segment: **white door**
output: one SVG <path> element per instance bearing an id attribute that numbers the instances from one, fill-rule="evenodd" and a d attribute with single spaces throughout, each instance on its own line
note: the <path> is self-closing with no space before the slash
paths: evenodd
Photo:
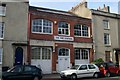
<path id="1" fill-rule="evenodd" d="M 35 65 L 41 68 L 43 72 L 43 74 L 50 74 L 52 71 L 52 61 L 51 63 L 52 59 L 51 61 L 52 57 L 51 59 L 51 52 L 52 54 L 51 48 L 43 47 L 32 47 L 32 55 L 31 64 L 34 65 Z"/>
<path id="2" fill-rule="evenodd" d="M 65 70 L 70 68 L 70 50 L 66 48 L 60 48 L 58 51 L 58 72 Z"/>

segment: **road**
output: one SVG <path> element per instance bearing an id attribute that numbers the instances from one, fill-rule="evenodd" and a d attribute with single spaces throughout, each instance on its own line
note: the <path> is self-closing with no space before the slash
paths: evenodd
<path id="1" fill-rule="evenodd" d="M 96 78 L 98 79 L 92 78 L 87 78 L 77 79 L 80 80 L 120 80 L 120 77 L 116 76 L 117 77 L 112 77 L 106 78 L 108 77 L 102 78 Z"/>
<path id="2" fill-rule="evenodd" d="M 111 77 L 107 78 L 109 77 L 96 78 L 80 78 L 76 80 L 120 80 L 120 76 L 114 76 L 116 77 Z M 64 79 L 61 79 L 59 75 L 55 74 L 56 75 L 47 75 L 43 76 L 42 80 L 62 80 Z M 69 80 L 70 79 L 66 79 L 64 80 Z"/>
<path id="3" fill-rule="evenodd" d="M 120 77 L 111 77 L 113 78 L 109 77 L 111 78 L 96 78 L 98 79 L 92 78 L 80 78 L 76 80 L 120 80 Z M 64 79 L 57 78 L 59 79 L 49 79 L 45 78 L 47 79 L 41 79 L 44 80 L 62 80 Z M 69 80 L 70 79 L 66 79 L 64 80 Z"/>

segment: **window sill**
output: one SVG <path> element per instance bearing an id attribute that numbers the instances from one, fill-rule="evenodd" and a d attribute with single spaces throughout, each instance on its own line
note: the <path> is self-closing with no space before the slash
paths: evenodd
<path id="1" fill-rule="evenodd" d="M 5 17 L 7 15 L 0 15 L 0 17 Z"/>
<path id="2" fill-rule="evenodd" d="M 75 37 L 86 38 L 90 38 L 92 37 L 86 36 L 73 36 Z"/>
<path id="3" fill-rule="evenodd" d="M 52 35 L 54 33 L 42 33 L 36 32 L 32 32 L 32 34 L 40 34 L 47 35 L 45 34 L 49 35 Z"/>
<path id="4" fill-rule="evenodd" d="M 58 34 L 58 36 L 69 36 L 71 35 L 62 34 Z"/>
<path id="5" fill-rule="evenodd" d="M 5 38 L 0 38 L 0 40 L 3 40 Z"/>
<path id="6" fill-rule="evenodd" d="M 105 47 L 111 47 L 111 45 L 109 44 L 105 44 Z"/>
<path id="7" fill-rule="evenodd" d="M 104 28 L 104 30 L 111 30 L 108 28 Z"/>

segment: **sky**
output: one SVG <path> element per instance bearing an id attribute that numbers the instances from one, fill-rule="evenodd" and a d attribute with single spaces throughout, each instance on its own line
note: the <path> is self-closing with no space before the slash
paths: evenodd
<path id="1" fill-rule="evenodd" d="M 33 6 L 41 7 L 46 8 L 58 10 L 67 11 L 71 9 L 73 7 L 80 3 L 82 0 L 29 0 L 30 5 Z M 100 6 L 102 9 L 104 4 L 107 6 L 110 6 L 110 11 L 113 13 L 118 13 L 118 1 L 120 1 L 120 0 L 86 0 L 88 3 L 88 8 L 92 9 L 96 9 Z"/>

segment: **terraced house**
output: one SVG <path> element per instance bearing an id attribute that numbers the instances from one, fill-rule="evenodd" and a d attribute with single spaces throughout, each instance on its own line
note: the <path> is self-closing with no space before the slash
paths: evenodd
<path id="1" fill-rule="evenodd" d="M 91 19 L 92 19 L 92 25 L 93 37 L 94 47 L 93 47 L 94 49 L 94 53 L 95 59 L 100 58 L 101 58 L 105 61 L 112 61 L 118 64 L 119 66 L 120 64 L 120 29 L 119 31 L 120 27 L 120 15 L 115 13 L 111 13 L 110 11 L 110 7 L 104 5 L 102 9 L 100 6 L 97 10 L 87 8 L 89 7 L 87 7 L 87 3 L 88 2 L 84 1 L 79 4 L 73 7 L 70 11 L 71 12 L 76 15 Z"/>
<path id="2" fill-rule="evenodd" d="M 83 2 L 72 8 L 69 12 L 44 8 L 39 7 L 29 6 L 29 4 L 26 0 L 25 2 L 2 2 L 0 5 L 0 63 L 4 67 L 6 66 L 11 67 L 15 65 L 30 64 L 35 65 L 42 68 L 44 74 L 52 73 L 56 73 L 69 68 L 73 65 L 76 64 L 85 63 L 89 63 L 98 58 L 103 58 L 104 61 L 112 61 L 118 63 L 119 66 L 120 64 L 120 30 L 119 32 L 120 26 L 120 15 L 114 13 L 110 13 L 110 11 L 109 7 L 104 5 L 104 8 L 100 8 L 100 6 L 97 10 L 89 9 L 87 6 L 87 2 Z"/>
<path id="3" fill-rule="evenodd" d="M 0 5 L 0 64 L 2 64 L 2 67 L 12 67 L 14 65 L 22 64 L 27 63 L 27 46 L 28 42 L 27 37 L 28 19 L 28 2 L 1 2 Z"/>
<path id="4" fill-rule="evenodd" d="M 83 18 L 84 17 L 79 17 L 75 15 L 68 12 L 57 10 L 48 9 L 44 8 L 30 6 L 29 9 L 29 25 L 28 30 L 29 38 L 28 55 L 28 59 L 30 64 L 38 66 L 42 68 L 44 74 L 47 73 L 55 73 L 71 67 L 72 65 L 82 63 L 88 63 L 92 61 L 93 57 L 93 43 L 92 34 L 91 19 Z"/>

